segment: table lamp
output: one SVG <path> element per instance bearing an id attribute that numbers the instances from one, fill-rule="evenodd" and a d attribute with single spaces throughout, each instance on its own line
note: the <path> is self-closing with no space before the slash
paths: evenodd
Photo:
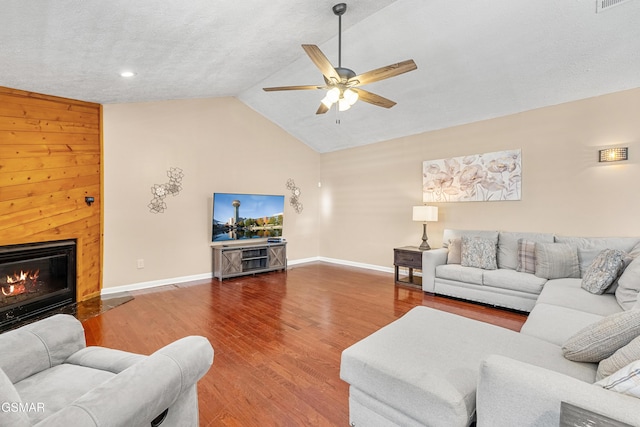
<path id="1" fill-rule="evenodd" d="M 413 206 L 413 221 L 418 221 L 423 222 L 423 230 L 422 243 L 419 247 L 420 250 L 427 250 L 431 249 L 427 241 L 427 231 L 426 233 L 427 222 L 436 222 L 438 219 L 438 208 L 434 206 Z"/>

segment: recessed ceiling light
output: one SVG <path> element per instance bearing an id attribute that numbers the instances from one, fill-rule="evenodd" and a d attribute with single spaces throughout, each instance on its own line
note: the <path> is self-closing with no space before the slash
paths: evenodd
<path id="1" fill-rule="evenodd" d="M 135 76 L 135 73 L 131 71 L 123 71 L 125 72 L 121 72 L 120 75 L 121 77 L 128 78 Z"/>

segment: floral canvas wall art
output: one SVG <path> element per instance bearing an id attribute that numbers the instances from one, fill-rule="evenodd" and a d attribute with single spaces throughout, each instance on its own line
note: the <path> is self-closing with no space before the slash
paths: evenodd
<path id="1" fill-rule="evenodd" d="M 435 160 L 423 161 L 423 202 L 433 202 L 491 201 L 521 200 L 521 151 L 520 149 Z"/>

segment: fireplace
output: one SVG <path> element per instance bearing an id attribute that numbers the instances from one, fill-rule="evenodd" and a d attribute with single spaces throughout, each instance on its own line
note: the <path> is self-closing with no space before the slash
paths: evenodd
<path id="1" fill-rule="evenodd" d="M 33 243 L 0 247 L 0 328 L 16 323 L 45 312 L 72 303 L 76 302 L 76 240 L 65 240 L 40 243 Z"/>

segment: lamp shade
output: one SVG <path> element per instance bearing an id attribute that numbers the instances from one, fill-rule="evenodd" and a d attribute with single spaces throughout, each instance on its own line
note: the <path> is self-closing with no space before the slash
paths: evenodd
<path id="1" fill-rule="evenodd" d="M 434 222 L 438 220 L 438 207 L 432 206 L 413 206 L 413 221 L 428 222 Z"/>

